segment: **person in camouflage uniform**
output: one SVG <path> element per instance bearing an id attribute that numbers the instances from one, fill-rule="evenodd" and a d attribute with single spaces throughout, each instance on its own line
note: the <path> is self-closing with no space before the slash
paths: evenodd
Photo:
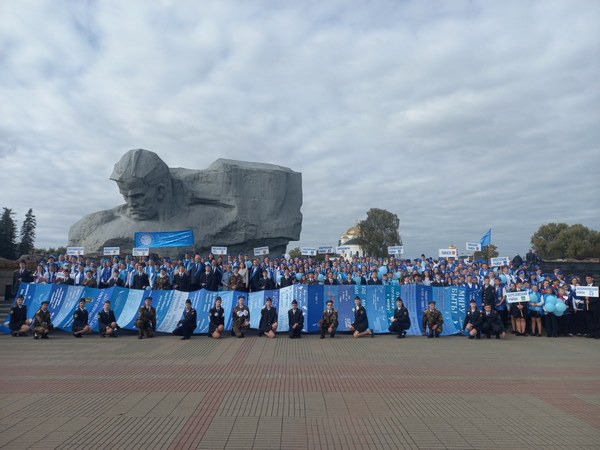
<path id="1" fill-rule="evenodd" d="M 138 313 L 138 317 L 136 321 L 136 326 L 138 329 L 138 339 L 143 339 L 143 334 L 145 333 L 147 338 L 152 338 L 156 329 L 156 309 L 152 305 L 152 298 L 147 296 L 144 300 L 145 304 L 140 307 Z"/>
<path id="2" fill-rule="evenodd" d="M 48 333 L 55 328 L 51 322 L 51 315 L 48 309 L 49 301 L 45 300 L 46 301 L 42 301 L 40 309 L 35 313 L 34 318 L 33 326 L 34 334 L 34 339 L 48 339 Z"/>
<path id="3" fill-rule="evenodd" d="M 168 275 L 165 267 L 161 266 L 159 275 L 157 276 L 155 280 L 155 284 L 154 288 L 157 290 L 171 290 L 172 288 L 169 275 Z"/>
<path id="4" fill-rule="evenodd" d="M 333 300 L 329 299 L 326 303 L 326 308 L 322 315 L 322 319 L 318 323 L 321 333 L 320 339 L 324 339 L 326 333 L 330 334 L 330 338 L 334 338 L 336 329 L 339 324 L 338 319 L 338 312 L 333 307 Z"/>
<path id="5" fill-rule="evenodd" d="M 442 332 L 443 318 L 442 313 L 435 308 L 435 301 L 431 301 L 429 304 L 428 309 L 424 311 L 423 315 L 422 328 L 422 332 L 423 336 L 428 335 L 428 338 L 439 337 Z"/>
<path id="6" fill-rule="evenodd" d="M 244 304 L 245 298 L 242 294 L 238 298 L 238 303 L 233 309 L 232 313 L 233 329 L 233 333 L 239 338 L 245 337 L 244 332 L 249 329 L 250 321 L 250 313 L 248 307 Z"/>
<path id="7" fill-rule="evenodd" d="M 245 291 L 246 289 L 243 277 L 239 273 L 239 267 L 234 265 L 233 269 L 233 273 L 230 277 L 228 281 L 228 287 L 230 290 Z"/>

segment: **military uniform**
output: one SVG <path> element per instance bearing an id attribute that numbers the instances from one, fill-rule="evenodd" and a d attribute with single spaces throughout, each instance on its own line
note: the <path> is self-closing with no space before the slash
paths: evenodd
<path id="1" fill-rule="evenodd" d="M 293 308 L 288 311 L 289 333 L 290 338 L 300 338 L 302 329 L 304 326 L 304 316 L 302 310 L 298 307 L 294 312 Z M 299 325 L 294 329 L 292 326 L 296 324 Z"/>
<path id="2" fill-rule="evenodd" d="M 241 307 L 237 304 L 232 311 L 233 326 L 233 330 L 234 334 L 238 337 L 244 337 L 243 332 L 248 330 L 249 326 L 250 318 L 249 308 L 245 305 Z"/>
<path id="3" fill-rule="evenodd" d="M 193 333 L 197 326 L 197 311 L 193 308 L 188 309 L 190 310 L 184 309 L 183 314 L 183 318 L 178 322 L 178 326 L 176 328 L 173 332 L 173 335 L 179 336 L 183 336 L 184 338 L 189 339 Z"/>
<path id="4" fill-rule="evenodd" d="M 97 288 L 97 281 L 93 276 L 89 278 L 85 276 L 82 284 L 84 285 L 82 286 L 93 288 Z"/>
<path id="5" fill-rule="evenodd" d="M 406 330 L 410 328 L 411 323 L 407 308 L 403 306 L 403 307 L 394 309 L 394 318 L 397 320 L 389 326 L 388 330 L 393 333 L 398 333 L 398 335 L 404 337 L 406 334 Z"/>
<path id="6" fill-rule="evenodd" d="M 10 311 L 9 328 L 13 335 L 20 333 L 22 326 L 26 324 L 27 318 L 27 309 L 25 304 L 20 306 L 16 305 L 11 308 Z"/>
<path id="7" fill-rule="evenodd" d="M 426 334 L 427 330 L 429 330 L 429 337 L 438 337 L 442 332 L 443 317 L 441 312 L 435 308 L 433 311 L 426 309 L 423 314 L 422 326 L 423 334 Z M 432 331 L 432 326 L 437 325 L 436 329 Z"/>
<path id="8" fill-rule="evenodd" d="M 216 308 L 217 307 L 212 307 L 209 312 L 209 317 L 210 321 L 209 326 L 209 333 L 211 336 L 218 327 L 218 326 L 223 325 L 224 327 L 224 310 L 222 307 Z"/>
<path id="9" fill-rule="evenodd" d="M 334 337 L 336 328 L 339 324 L 338 319 L 338 311 L 332 308 L 330 311 L 328 310 L 323 311 L 322 315 L 322 319 L 318 323 L 319 327 L 321 331 L 321 337 L 323 337 L 328 333 L 328 329 L 331 327 L 333 330 L 330 337 Z"/>
<path id="10" fill-rule="evenodd" d="M 245 290 L 244 279 L 241 275 L 237 274 L 239 275 L 232 274 L 229 279 L 228 283 L 228 287 L 230 290 L 243 291 Z"/>
<path id="11" fill-rule="evenodd" d="M 48 333 L 55 328 L 51 322 L 51 315 L 49 310 L 44 311 L 40 308 L 34 316 L 33 329 L 35 334 L 34 337 L 36 340 L 39 336 L 43 339 L 48 339 Z"/>
<path id="12" fill-rule="evenodd" d="M 109 310 L 107 313 L 104 309 L 97 314 L 98 320 L 98 327 L 101 334 L 105 333 L 106 327 L 110 327 L 111 323 L 116 323 L 116 319 L 113 310 Z"/>
<path id="13" fill-rule="evenodd" d="M 491 337 L 491 334 L 495 334 L 497 339 L 500 339 L 500 334 L 504 331 L 501 317 L 497 311 L 492 310 L 488 312 L 485 310 L 481 316 L 481 327 L 482 333 L 486 335 L 488 339 Z"/>
<path id="14" fill-rule="evenodd" d="M 366 310 L 362 304 L 353 308 L 354 314 L 354 321 L 351 325 L 357 332 L 361 333 L 367 330 L 368 326 L 368 320 Z"/>
<path id="15" fill-rule="evenodd" d="M 168 290 L 172 289 L 170 279 L 168 275 L 163 276 L 159 275 L 160 276 L 156 277 L 155 284 L 155 289 L 158 290 Z"/>
<path id="16" fill-rule="evenodd" d="M 276 308 L 273 307 L 269 308 L 264 307 L 261 311 L 261 317 L 259 323 L 259 336 L 269 331 L 272 331 L 272 325 L 277 322 L 277 317 L 278 319 Z"/>
<path id="17" fill-rule="evenodd" d="M 142 337 L 145 332 L 147 338 L 153 337 L 153 334 L 156 330 L 156 310 L 153 306 L 147 307 L 144 305 L 139 308 L 138 317 L 136 321 L 136 326 L 138 329 L 138 336 Z"/>
<path id="18" fill-rule="evenodd" d="M 73 317 L 72 332 L 76 332 L 80 331 L 84 329 L 84 327 L 88 325 L 88 312 L 85 308 L 80 310 L 79 306 L 73 313 Z"/>
<path id="19" fill-rule="evenodd" d="M 468 310 L 464 319 L 462 329 L 464 330 L 469 323 L 479 332 L 481 331 L 481 313 L 479 309 L 475 308 L 475 310 Z"/>

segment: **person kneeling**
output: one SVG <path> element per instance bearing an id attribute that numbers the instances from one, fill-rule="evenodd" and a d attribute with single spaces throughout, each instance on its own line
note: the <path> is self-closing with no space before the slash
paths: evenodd
<path id="1" fill-rule="evenodd" d="M 108 335 L 109 336 L 114 338 L 118 337 L 116 331 L 120 328 L 116 322 L 114 311 L 110 309 L 111 302 L 107 299 L 104 303 L 103 310 L 100 311 L 97 316 L 98 318 L 98 325 L 100 336 L 104 338 Z"/>
<path id="2" fill-rule="evenodd" d="M 232 322 L 233 320 L 232 330 L 235 336 L 239 338 L 244 338 L 245 336 L 244 332 L 245 332 L 249 329 L 250 321 L 250 313 L 248 308 L 245 304 L 245 298 L 242 294 L 238 298 L 238 304 L 233 308 L 232 315 Z"/>
<path id="3" fill-rule="evenodd" d="M 411 323 L 407 308 L 403 304 L 403 300 L 399 297 L 396 298 L 397 307 L 394 312 L 394 315 L 391 320 L 391 324 L 388 329 L 392 333 L 398 333 L 397 338 L 404 338 L 406 335 L 406 330 L 410 328 Z"/>
<path id="4" fill-rule="evenodd" d="M 355 304 L 354 311 L 354 322 L 349 326 L 349 330 L 352 332 L 354 337 L 358 338 L 369 335 L 374 338 L 373 330 L 368 329 L 368 319 L 367 315 L 366 310 L 362 304 L 359 296 L 356 296 L 354 300 Z"/>
<path id="5" fill-rule="evenodd" d="M 136 326 L 138 329 L 138 339 L 143 339 L 143 335 L 145 334 L 147 338 L 152 338 L 156 329 L 156 309 L 152 305 L 152 298 L 147 296 L 144 300 L 144 305 L 140 307 L 138 313 L 138 317 L 136 321 Z"/>
<path id="6" fill-rule="evenodd" d="M 500 338 L 505 336 L 504 328 L 502 323 L 502 319 L 497 311 L 493 311 L 490 304 L 486 304 L 484 307 L 484 312 L 482 315 L 482 321 L 481 326 L 482 332 L 486 335 L 487 339 L 490 339 L 492 334 L 496 335 L 496 339 L 500 339 Z"/>
<path id="7" fill-rule="evenodd" d="M 320 339 L 324 339 L 326 333 L 329 333 L 331 338 L 334 338 L 337 327 L 339 323 L 338 320 L 338 312 L 333 307 L 333 302 L 331 299 L 326 302 L 326 310 L 322 314 L 322 319 L 318 323 L 321 332 Z"/>
<path id="8" fill-rule="evenodd" d="M 434 336 L 438 339 L 442 332 L 443 318 L 442 313 L 435 308 L 435 301 L 429 301 L 428 309 L 424 311 L 423 315 L 422 326 L 422 332 L 423 336 L 428 335 L 428 338 L 433 338 Z"/>
<path id="9" fill-rule="evenodd" d="M 294 298 L 291 303 L 292 307 L 288 312 L 289 331 L 289 335 L 290 339 L 301 338 L 301 332 L 304 325 L 304 316 L 302 311 L 297 307 L 298 303 Z"/>
<path id="10" fill-rule="evenodd" d="M 480 339 L 481 321 L 481 312 L 477 307 L 475 299 L 470 299 L 470 308 L 467 312 L 463 324 L 463 332 L 466 330 L 469 334 L 469 339 L 473 339 L 475 338 Z"/>
<path id="11" fill-rule="evenodd" d="M 213 306 L 209 311 L 209 336 L 215 339 L 220 339 L 224 330 L 224 310 L 221 305 L 222 304 L 222 300 L 220 296 L 215 297 L 215 302 Z"/>
<path id="12" fill-rule="evenodd" d="M 10 309 L 10 313 L 9 328 L 11 331 L 12 336 L 16 337 L 19 336 L 27 336 L 27 332 L 30 330 L 31 320 L 27 319 L 27 309 L 24 303 L 24 295 L 19 295 L 16 300 L 14 307 Z"/>
<path id="13" fill-rule="evenodd" d="M 265 301 L 265 305 L 261 311 L 261 318 L 259 324 L 259 336 L 264 335 L 270 338 L 275 338 L 276 336 L 275 332 L 276 332 L 278 326 L 277 319 L 278 318 L 276 308 L 272 307 L 272 299 L 268 296 Z"/>
<path id="14" fill-rule="evenodd" d="M 183 312 L 183 317 L 178 323 L 177 327 L 172 333 L 173 335 L 178 336 L 182 336 L 181 340 L 189 340 L 197 326 L 197 314 L 195 309 L 191 305 L 192 303 L 190 299 L 185 300 L 185 308 Z"/>
<path id="15" fill-rule="evenodd" d="M 35 313 L 33 323 L 34 339 L 49 339 L 48 334 L 55 328 L 51 322 L 51 315 L 48 309 L 49 301 L 47 300 L 42 301 L 40 309 Z"/>
<path id="16" fill-rule="evenodd" d="M 86 300 L 83 298 L 79 300 L 79 304 L 78 308 L 74 311 L 73 316 L 73 321 L 72 330 L 73 336 L 77 338 L 81 338 L 83 334 L 88 334 L 92 331 L 88 323 L 88 312 L 85 307 Z"/>

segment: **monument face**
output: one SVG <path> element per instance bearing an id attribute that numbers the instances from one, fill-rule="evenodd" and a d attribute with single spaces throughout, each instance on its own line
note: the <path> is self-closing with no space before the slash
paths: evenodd
<path id="1" fill-rule="evenodd" d="M 70 228 L 68 245 L 85 247 L 86 253 L 99 252 L 106 246 L 120 246 L 123 252 L 133 247 L 133 236 L 135 232 L 171 231 L 193 229 L 197 250 L 204 252 L 209 251 L 211 246 L 227 246 L 229 254 L 252 251 L 254 247 L 269 246 L 271 254 L 283 254 L 289 241 L 299 240 L 302 220 L 300 209 L 302 204 L 302 185 L 301 174 L 285 167 L 268 164 L 219 159 L 204 170 L 195 170 L 180 168 L 169 168 L 156 153 L 141 149 L 127 151 L 115 165 L 110 178 L 116 182 L 126 203 L 112 209 L 96 212 L 85 216 Z M 168 254 L 167 249 L 158 250 L 162 254 Z"/>

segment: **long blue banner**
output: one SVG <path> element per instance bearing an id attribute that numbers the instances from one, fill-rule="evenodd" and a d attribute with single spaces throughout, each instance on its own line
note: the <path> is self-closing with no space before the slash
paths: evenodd
<path id="1" fill-rule="evenodd" d="M 188 293 L 174 290 L 137 290 L 118 287 L 103 289 L 57 285 L 34 284 L 22 283 L 17 293 L 24 295 L 30 319 L 40 307 L 42 301 L 48 301 L 54 327 L 67 331 L 71 330 L 73 313 L 80 298 L 86 298 L 92 330 L 98 331 L 97 314 L 102 308 L 105 300 L 110 300 L 118 323 L 123 329 L 134 330 L 137 312 L 145 297 L 151 296 L 157 312 L 157 331 L 170 332 L 174 330 L 183 313 L 186 299 L 191 299 L 193 307 L 197 310 L 198 324 L 195 333 L 207 333 L 209 325 L 209 310 L 213 306 L 216 296 L 221 296 L 226 315 L 225 328 L 231 330 L 231 312 L 239 295 L 245 295 L 250 312 L 250 328 L 258 328 L 261 310 L 267 297 L 272 298 L 274 307 L 278 310 L 278 330 L 284 332 L 289 330 L 287 312 L 291 307 L 292 300 L 296 299 L 305 316 L 305 332 L 317 332 L 319 322 L 327 300 L 332 299 L 339 315 L 339 331 L 347 331 L 353 320 L 354 297 L 359 296 L 366 309 L 370 327 L 377 333 L 386 333 L 396 305 L 395 301 L 398 296 L 402 298 L 411 318 L 411 327 L 408 331 L 408 335 L 419 335 L 422 331 L 422 316 L 430 300 L 436 301 L 436 307 L 444 316 L 443 335 L 459 334 L 470 297 L 479 295 L 462 287 L 434 287 L 419 285 L 379 286 L 351 285 L 347 286 L 295 285 L 276 290 L 247 293 L 232 291 L 214 292 L 203 290 Z M 8 316 L 0 324 L 0 331 L 8 334 Z"/>
<path id="2" fill-rule="evenodd" d="M 193 230 L 185 230 L 181 231 L 159 232 L 138 232 L 134 233 L 134 246 L 138 248 L 160 248 L 167 247 L 190 246 L 194 246 L 194 239 Z"/>

